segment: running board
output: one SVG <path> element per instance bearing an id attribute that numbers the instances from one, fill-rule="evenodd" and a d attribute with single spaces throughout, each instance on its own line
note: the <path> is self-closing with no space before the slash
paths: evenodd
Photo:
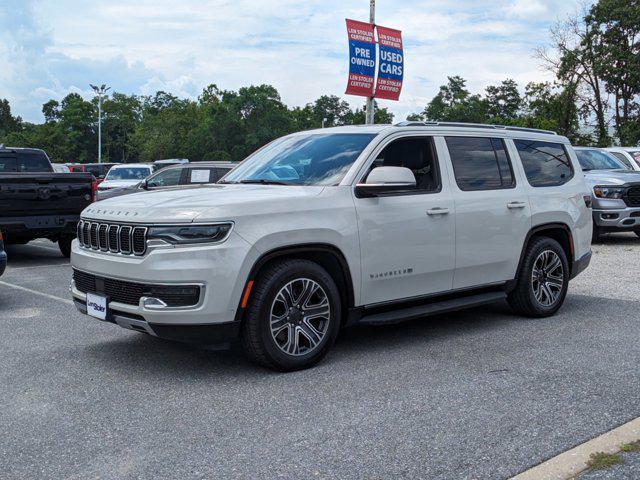
<path id="1" fill-rule="evenodd" d="M 474 307 L 506 299 L 507 294 L 501 290 L 496 292 L 487 292 L 461 297 L 438 301 L 426 304 L 404 308 L 400 308 L 396 310 L 380 313 L 375 313 L 367 315 L 365 310 L 364 314 L 357 323 L 367 325 L 373 325 L 394 324 L 427 316 Z"/>

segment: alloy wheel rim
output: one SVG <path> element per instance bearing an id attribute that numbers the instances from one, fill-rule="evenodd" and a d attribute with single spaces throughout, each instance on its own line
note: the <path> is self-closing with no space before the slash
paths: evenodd
<path id="1" fill-rule="evenodd" d="M 546 307 L 554 305 L 558 300 L 561 294 L 564 284 L 564 270 L 562 262 L 558 254 L 551 250 L 543 250 L 534 261 L 532 275 L 532 286 L 535 298 L 542 305 Z"/>
<path id="2" fill-rule="evenodd" d="M 331 318 L 331 310 L 328 297 L 324 289 L 316 282 L 307 278 L 298 278 L 289 282 L 280 289 L 276 295 L 270 309 L 270 332 L 276 346 L 284 353 L 291 356 L 298 356 L 305 355 L 317 349 L 326 336 Z"/>

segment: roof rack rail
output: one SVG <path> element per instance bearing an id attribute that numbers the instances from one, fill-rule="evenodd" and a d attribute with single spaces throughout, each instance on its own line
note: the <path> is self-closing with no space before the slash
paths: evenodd
<path id="1" fill-rule="evenodd" d="M 444 127 L 459 127 L 466 128 L 487 129 L 500 130 L 517 131 L 535 133 L 540 133 L 553 135 L 557 135 L 557 133 L 553 131 L 540 129 L 521 127 L 486 124 L 482 124 L 458 122 L 419 121 L 405 121 L 395 124 L 395 126 L 400 127 L 426 126 L 437 127 L 435 126 Z"/>

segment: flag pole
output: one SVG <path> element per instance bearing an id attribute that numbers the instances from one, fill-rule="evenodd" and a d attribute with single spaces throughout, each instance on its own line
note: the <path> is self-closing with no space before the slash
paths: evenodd
<path id="1" fill-rule="evenodd" d="M 374 97 L 372 96 L 367 98 L 366 105 L 366 124 L 374 124 L 374 114 L 375 116 L 374 107 Z M 375 26 L 375 0 L 370 0 L 370 23 Z"/>

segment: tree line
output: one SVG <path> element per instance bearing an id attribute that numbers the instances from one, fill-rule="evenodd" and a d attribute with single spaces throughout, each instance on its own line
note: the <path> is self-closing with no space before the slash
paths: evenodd
<path id="1" fill-rule="evenodd" d="M 535 54 L 545 68 L 554 74 L 555 82 L 527 83 L 523 88 L 510 78 L 488 87 L 481 93 L 471 93 L 463 77 L 452 75 L 422 111 L 409 115 L 407 120 L 489 123 L 553 130 L 570 138 L 574 144 L 608 146 L 615 142 L 625 145 L 634 145 L 640 141 L 640 0 L 601 0 L 552 27 L 550 31 L 551 47 L 537 49 Z M 205 88 L 196 100 L 179 98 L 162 90 L 153 95 L 143 96 L 114 93 L 103 101 L 103 161 L 132 162 L 182 157 L 194 160 L 239 160 L 273 139 L 292 132 L 325 126 L 361 124 L 365 121 L 364 107 L 353 109 L 340 97 L 326 95 L 302 107 L 287 107 L 273 85 L 246 86 L 237 91 L 223 90 L 212 84 Z M 43 148 L 55 162 L 92 162 L 97 160 L 97 99 L 87 100 L 73 92 L 61 101 L 51 100 L 42 106 L 45 123 L 33 124 L 13 115 L 8 101 L 0 98 L 0 144 Z M 376 123 L 392 123 L 393 115 L 385 108 L 376 108 Z"/>

